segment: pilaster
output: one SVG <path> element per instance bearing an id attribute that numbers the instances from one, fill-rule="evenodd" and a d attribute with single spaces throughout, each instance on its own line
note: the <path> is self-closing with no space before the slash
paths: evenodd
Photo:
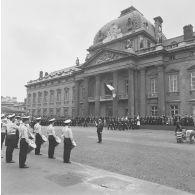
<path id="1" fill-rule="evenodd" d="M 95 92 L 95 116 L 98 117 L 99 117 L 100 113 L 100 75 L 96 75 L 95 79 L 96 77 Z"/>
<path id="2" fill-rule="evenodd" d="M 133 119 L 135 110 L 134 108 L 135 104 L 134 106 L 135 101 L 134 94 L 135 96 L 134 91 L 134 70 L 132 69 L 128 69 L 128 110 L 130 117 L 132 117 Z"/>
<path id="3" fill-rule="evenodd" d="M 165 115 L 166 111 L 165 113 L 165 79 L 164 68 L 161 64 L 161 66 L 158 66 L 158 111 L 159 115 Z"/>
<path id="4" fill-rule="evenodd" d="M 113 97 L 113 117 L 118 117 L 118 98 L 117 97 Z M 113 86 L 115 89 L 117 94 L 118 90 L 118 71 L 114 71 L 116 72 L 113 72 Z"/>

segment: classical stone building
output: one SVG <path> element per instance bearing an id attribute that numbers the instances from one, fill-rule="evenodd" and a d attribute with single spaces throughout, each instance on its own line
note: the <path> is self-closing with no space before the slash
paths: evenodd
<path id="1" fill-rule="evenodd" d="M 177 114 L 182 115 L 191 114 L 195 116 L 195 36 L 192 25 L 187 25 L 183 27 L 183 35 L 169 39 L 167 39 L 163 33 L 163 19 L 159 16 L 154 18 L 154 25 L 150 22 L 133 6 L 122 11 L 119 17 L 105 25 L 99 30 L 94 39 L 93 45 L 89 47 L 85 63 L 70 68 L 74 70 L 71 74 L 63 76 L 59 74 L 61 71 L 55 72 L 55 76 L 48 75 L 35 81 L 31 81 L 26 85 L 27 89 L 27 94 L 28 109 L 36 115 L 43 115 L 44 113 L 57 115 L 57 113 L 64 114 L 67 106 L 69 110 L 68 115 L 79 116 L 110 116 L 119 117 L 128 115 L 132 117 L 138 114 L 142 116 L 151 115 L 173 115 Z M 45 90 L 51 98 L 53 93 L 56 94 L 52 105 L 51 103 L 44 107 L 46 100 L 38 98 L 40 93 L 43 95 Z M 60 102 L 57 94 L 63 94 L 66 87 L 70 88 L 70 104 L 66 105 L 63 96 Z M 108 90 L 107 84 L 113 86 L 114 90 Z M 42 112 L 43 109 L 47 109 L 47 112 Z M 52 108 L 54 112 L 50 112 Z"/>
<path id="2" fill-rule="evenodd" d="M 37 80 L 29 81 L 26 86 L 27 88 L 27 99 L 26 104 L 28 112 L 34 116 L 58 116 L 56 117 L 64 116 L 66 117 L 75 116 L 75 102 L 74 104 L 75 99 L 72 97 L 77 97 L 73 94 L 75 93 L 74 80 L 74 76 L 75 72 L 79 71 L 79 68 L 76 67 L 72 67 L 66 68 L 62 70 L 56 71 L 49 74 L 46 72 L 44 76 L 42 71 L 40 71 L 39 77 Z"/>

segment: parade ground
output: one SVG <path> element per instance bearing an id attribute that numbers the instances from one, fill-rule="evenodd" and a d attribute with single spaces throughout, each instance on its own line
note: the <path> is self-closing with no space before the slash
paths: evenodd
<path id="1" fill-rule="evenodd" d="M 71 157 L 72 164 L 64 164 L 62 160 L 63 156 L 63 143 L 59 144 L 55 150 L 55 155 L 56 159 L 48 159 L 47 156 L 48 143 L 43 143 L 41 150 L 42 156 L 35 156 L 34 151 L 29 154 L 27 158 L 27 163 L 30 169 L 19 169 L 18 160 L 18 149 L 14 150 L 14 159 L 17 163 L 9 164 L 5 164 L 5 158 L 1 158 L 1 190 L 3 195 L 10 194 L 122 194 L 176 194 L 195 194 L 195 144 L 184 143 L 180 144 L 176 143 L 174 131 L 150 130 L 138 129 L 140 130 L 116 131 L 108 130 L 104 127 L 103 136 L 103 141 L 100 145 L 97 140 L 96 128 L 92 127 L 82 128 L 84 127 L 72 127 L 74 138 L 78 146 L 72 150 Z M 61 127 L 55 127 L 58 135 L 61 135 Z M 2 151 L 2 155 L 5 156 L 5 145 Z"/>

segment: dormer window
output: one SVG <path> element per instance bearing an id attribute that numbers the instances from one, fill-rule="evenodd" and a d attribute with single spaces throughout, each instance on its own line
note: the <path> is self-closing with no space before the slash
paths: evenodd
<path id="1" fill-rule="evenodd" d="M 144 46 L 144 41 L 143 37 L 140 37 L 140 48 L 141 50 Z"/>

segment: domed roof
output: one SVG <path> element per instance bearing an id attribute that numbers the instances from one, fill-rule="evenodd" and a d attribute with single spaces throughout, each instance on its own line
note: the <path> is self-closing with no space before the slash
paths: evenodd
<path id="1" fill-rule="evenodd" d="M 119 38 L 129 33 L 133 32 L 138 29 L 143 28 L 154 37 L 155 37 L 155 32 L 154 27 L 138 10 L 132 6 L 122 11 L 120 17 L 114 20 L 113 20 L 105 25 L 99 30 L 94 39 L 94 45 L 100 43 L 104 43 L 110 41 L 114 39 Z"/>

